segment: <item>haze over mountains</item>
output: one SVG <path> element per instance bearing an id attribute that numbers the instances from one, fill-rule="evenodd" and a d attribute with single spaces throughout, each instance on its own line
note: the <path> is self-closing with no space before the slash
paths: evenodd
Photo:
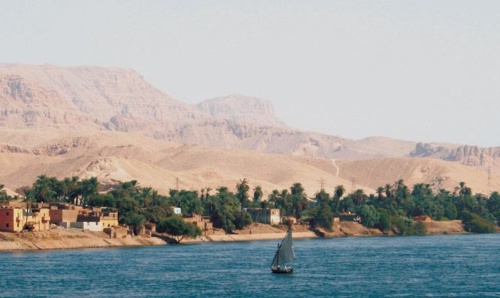
<path id="1" fill-rule="evenodd" d="M 133 70 L 110 67 L 83 66 L 79 67 L 59 67 L 51 65 L 0 64 L 0 183 L 12 190 L 31 184 L 40 174 L 59 177 L 76 176 L 84 177 L 97 176 L 99 180 L 109 184 L 133 179 L 164 192 L 171 188 L 199 189 L 209 187 L 227 186 L 231 189 L 240 179 L 247 178 L 252 186 L 261 185 L 267 192 L 289 188 L 294 182 L 301 182 L 310 196 L 323 187 L 331 193 L 336 185 L 343 184 L 348 191 L 359 187 L 370 193 L 378 187 L 403 178 L 409 187 L 416 183 L 431 183 L 434 187 L 452 190 L 462 180 L 476 192 L 486 193 L 500 189 L 500 147 L 484 148 L 454 144 L 429 144 L 378 137 L 355 140 L 304 131 L 289 127 L 275 116 L 271 101 L 234 94 L 204 101 L 196 105 L 187 104 L 171 97 L 152 86 Z"/>

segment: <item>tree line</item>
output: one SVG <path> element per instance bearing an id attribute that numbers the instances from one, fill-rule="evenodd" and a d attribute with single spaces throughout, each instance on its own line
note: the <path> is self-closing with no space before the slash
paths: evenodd
<path id="1" fill-rule="evenodd" d="M 489 197 L 479 194 L 473 194 L 471 189 L 463 181 L 452 191 L 443 190 L 433 191 L 430 184 L 420 183 L 410 188 L 401 180 L 377 188 L 376 193 L 367 195 L 361 188 L 348 194 L 342 185 L 336 186 L 332 195 L 322 189 L 312 197 L 308 197 L 301 183 L 294 183 L 289 189 L 273 190 L 265 199 L 262 187 L 257 186 L 251 190 L 247 179 L 242 179 L 236 184 L 234 193 L 224 186 L 215 189 L 203 188 L 199 191 L 170 189 L 169 195 L 162 195 L 150 187 L 143 187 L 135 180 L 120 183 L 109 189 L 99 183 L 97 178 L 81 179 L 77 177 L 59 179 L 40 175 L 31 187 L 23 188 L 25 196 L 24 200 L 29 203 L 69 203 L 86 207 L 107 207 L 119 211 L 119 222 L 130 226 L 139 232 L 146 222 L 156 223 L 157 231 L 183 236 L 198 236 L 202 233 L 196 226 L 184 223 L 182 218 L 173 213 L 172 207 L 180 207 L 183 215 L 196 214 L 210 217 L 214 227 L 222 229 L 228 233 L 244 228 L 252 223 L 251 215 L 244 208 L 275 208 L 280 210 L 283 217 L 292 218 L 309 224 L 312 229 L 322 228 L 331 232 L 334 216 L 355 216 L 364 226 L 402 235 L 425 234 L 425 226 L 413 218 L 423 215 L 429 216 L 434 220 L 462 220 L 465 230 L 471 232 L 493 232 L 500 221 L 500 194 L 494 191 Z M 0 200 L 10 200 L 15 198 L 7 196 L 0 184 Z"/>

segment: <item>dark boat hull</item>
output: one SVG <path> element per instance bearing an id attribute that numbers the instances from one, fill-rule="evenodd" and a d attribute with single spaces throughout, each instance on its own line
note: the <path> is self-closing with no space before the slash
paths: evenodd
<path id="1" fill-rule="evenodd" d="M 293 268 L 289 268 L 289 267 L 287 268 L 271 268 L 272 272 L 272 273 L 283 274 L 288 274 L 293 273 Z"/>

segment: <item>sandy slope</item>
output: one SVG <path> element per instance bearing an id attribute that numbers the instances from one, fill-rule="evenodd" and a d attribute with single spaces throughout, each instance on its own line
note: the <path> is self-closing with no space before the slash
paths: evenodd
<path id="1" fill-rule="evenodd" d="M 332 192 L 336 185 L 349 183 L 335 175 L 335 169 L 329 159 L 315 159 L 289 155 L 258 153 L 249 151 L 212 148 L 194 145 L 181 145 L 153 139 L 138 135 L 113 132 L 103 132 L 85 135 L 75 136 L 68 140 L 66 136 L 42 144 L 38 143 L 22 147 L 39 154 L 20 152 L 0 152 L 0 183 L 11 189 L 15 189 L 32 184 L 40 174 L 60 178 L 75 176 L 86 178 L 94 176 L 105 182 L 137 180 L 142 186 L 150 186 L 165 194 L 171 189 L 176 188 L 199 190 L 203 187 L 210 187 L 214 190 L 221 186 L 227 186 L 231 191 L 241 179 L 246 178 L 252 188 L 260 184 L 268 194 L 274 189 L 288 188 L 297 182 L 301 182 L 308 193 L 312 195 L 320 189 L 322 182 L 326 190 Z M 28 138 L 19 138 L 18 142 L 26 145 Z"/>
<path id="2" fill-rule="evenodd" d="M 367 193 L 373 193 L 377 187 L 393 183 L 402 178 L 409 187 L 417 183 L 430 183 L 436 188 L 443 188 L 453 191 L 460 181 L 465 181 L 475 192 L 488 193 L 492 190 L 500 189 L 500 176 L 494 173 L 489 176 L 484 170 L 455 163 L 432 159 L 421 159 L 400 158 L 354 161 L 317 158 L 205 147 L 196 145 L 182 145 L 153 139 L 137 134 L 113 132 L 101 132 L 85 134 L 63 134 L 59 137 L 49 133 L 40 139 L 31 131 L 21 131 L 17 133 L 9 132 L 0 135 L 0 145 L 8 143 L 16 145 L 15 150 L 9 147 L 0 151 L 0 183 L 12 191 L 24 186 L 31 186 L 39 175 L 55 176 L 59 179 L 74 176 L 82 178 L 96 177 L 103 183 L 114 183 L 121 181 L 137 180 L 141 185 L 155 188 L 162 194 L 167 194 L 169 190 L 174 188 L 198 190 L 209 186 L 214 191 L 221 186 L 226 186 L 232 191 L 241 179 L 246 178 L 252 190 L 257 185 L 261 185 L 266 196 L 273 190 L 289 189 L 296 182 L 301 182 L 307 194 L 311 197 L 322 187 L 331 194 L 337 185 L 343 185 L 348 192 L 361 188 Z"/>

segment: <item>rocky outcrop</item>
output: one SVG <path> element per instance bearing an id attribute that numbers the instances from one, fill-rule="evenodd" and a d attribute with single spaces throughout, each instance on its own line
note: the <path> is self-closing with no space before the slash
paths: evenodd
<path id="1" fill-rule="evenodd" d="M 448 154 L 449 156 L 450 151 L 449 149 L 441 146 L 437 146 L 427 143 L 422 143 L 420 142 L 415 145 L 415 149 L 410 153 L 410 157 L 426 157 L 442 159 L 447 159 Z"/>
<path id="2" fill-rule="evenodd" d="M 470 166 L 488 166 L 500 164 L 500 147 L 492 148 L 483 148 L 476 146 L 461 146 L 453 150 L 452 149 L 446 159 L 450 161 L 457 161 L 463 164 Z"/>
<path id="3" fill-rule="evenodd" d="M 467 166 L 480 167 L 496 168 L 500 167 L 500 147 L 490 148 L 483 148 L 476 146 L 460 146 L 453 148 L 446 148 L 442 146 L 436 146 L 426 143 L 418 143 L 415 148 L 410 154 L 411 157 L 419 158 L 426 157 L 439 159 L 449 161 L 458 162 Z"/>
<path id="4" fill-rule="evenodd" d="M 0 144 L 0 153 L 22 153 L 26 154 L 31 153 L 31 151 L 25 148 L 20 147 L 18 146 L 8 145 L 4 145 Z"/>
<path id="5" fill-rule="evenodd" d="M 276 117 L 274 112 L 274 108 L 271 102 L 264 99 L 233 94 L 225 97 L 221 97 L 204 101 L 198 104 L 197 106 L 200 111 L 211 116 L 239 122 L 261 126 L 268 126 L 283 127 L 286 125 Z"/>
<path id="6" fill-rule="evenodd" d="M 139 74 L 132 70 L 104 67 L 78 67 L 64 68 L 48 65 L 35 66 L 15 65 L 2 65 L 0 69 L 0 101 L 1 123 L 7 127 L 41 127 L 54 126 L 60 128 L 67 128 L 68 122 L 75 121 L 88 130 L 92 125 L 96 129 L 112 122 L 112 117 L 122 117 L 143 121 L 147 123 L 153 121 L 171 121 L 192 119 L 202 114 L 196 108 L 172 98 L 148 84 Z M 20 121 L 16 121 L 9 115 L 20 115 Z"/>

